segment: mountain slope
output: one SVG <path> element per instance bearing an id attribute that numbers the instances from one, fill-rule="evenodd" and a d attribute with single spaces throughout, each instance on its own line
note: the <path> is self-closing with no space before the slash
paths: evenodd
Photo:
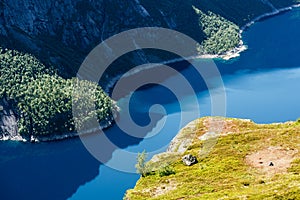
<path id="1" fill-rule="evenodd" d="M 277 8 L 291 5 L 300 1 L 296 0 L 270 0 L 272 1 L 260 0 L 243 1 L 235 0 L 226 1 L 224 0 L 162 0 L 130 0 L 126 1 L 116 0 L 69 0 L 65 1 L 39 0 L 23 0 L 16 3 L 10 0 L 2 0 L 0 4 L 0 45 L 32 53 L 46 65 L 50 63 L 56 66 L 64 76 L 74 76 L 79 66 L 87 54 L 97 45 L 102 41 L 113 35 L 129 29 L 148 26 L 154 26 L 170 28 L 184 33 L 201 42 L 207 38 L 199 21 L 200 19 L 194 8 L 196 8 L 207 14 L 209 10 L 216 15 L 220 15 L 221 17 L 234 23 L 240 27 L 244 25 L 256 17 L 264 13 L 272 11 L 272 7 L 266 2 L 270 2 Z M 131 65 L 128 60 L 133 64 L 140 63 L 138 56 L 134 61 L 127 59 L 119 64 L 126 68 L 127 65 Z M 120 66 L 115 68 L 120 71 Z"/>

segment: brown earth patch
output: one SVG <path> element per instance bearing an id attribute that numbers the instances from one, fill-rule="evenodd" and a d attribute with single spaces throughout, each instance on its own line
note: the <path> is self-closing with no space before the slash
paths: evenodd
<path id="1" fill-rule="evenodd" d="M 221 135 L 227 135 L 229 134 L 238 132 L 239 130 L 236 120 L 232 119 L 216 118 L 210 117 L 205 119 L 204 118 L 203 124 L 206 129 L 206 131 L 215 132 L 219 133 Z M 239 121 L 243 121 L 246 123 L 251 121 L 252 120 L 242 119 Z"/>
<path id="2" fill-rule="evenodd" d="M 253 167 L 258 169 L 263 173 L 269 175 L 273 175 L 279 173 L 285 173 L 290 166 L 294 156 L 297 152 L 297 150 L 285 149 L 280 148 L 282 147 L 270 147 L 256 152 L 247 156 L 246 157 L 246 163 Z"/>

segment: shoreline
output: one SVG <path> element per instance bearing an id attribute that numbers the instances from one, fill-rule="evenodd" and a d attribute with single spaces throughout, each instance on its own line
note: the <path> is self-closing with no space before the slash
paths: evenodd
<path id="1" fill-rule="evenodd" d="M 19 135 L 13 137 L 7 136 L 2 137 L 0 140 L 1 141 L 6 141 L 25 142 L 35 143 L 46 142 L 52 142 L 59 141 L 71 138 L 80 137 L 81 135 L 85 135 L 94 133 L 99 130 L 104 129 L 110 128 L 113 124 L 113 120 L 108 122 L 104 125 L 97 128 L 92 129 L 85 131 L 87 132 L 77 133 L 78 132 L 72 133 L 67 133 L 59 135 L 47 136 L 43 137 L 37 136 L 33 136 L 33 134 L 30 138 L 26 139 L 26 138 Z"/>
<path id="2" fill-rule="evenodd" d="M 104 130 L 110 128 L 114 123 L 114 122 L 118 117 L 118 113 L 120 109 L 119 107 L 116 107 L 112 117 L 110 120 L 105 122 L 105 124 L 99 125 L 99 127 L 87 130 L 83 132 L 77 133 L 79 132 L 65 133 L 59 135 L 43 136 L 35 136 L 31 135 L 30 138 L 28 136 L 27 138 L 22 136 L 18 134 L 18 135 L 12 137 L 10 136 L 2 136 L 4 137 L 0 138 L 0 141 L 8 141 L 36 143 L 43 142 L 52 142 L 59 141 L 71 138 L 79 137 L 81 136 L 95 133 L 100 130 Z"/>
<path id="3" fill-rule="evenodd" d="M 110 81 L 109 82 L 104 89 L 105 92 L 110 93 L 110 92 L 117 81 L 124 76 L 125 77 L 129 77 L 138 73 L 142 71 L 154 68 L 160 66 L 160 64 L 169 64 L 196 59 L 218 59 L 229 60 L 233 58 L 239 57 L 241 52 L 247 50 L 247 46 L 245 45 L 244 44 L 242 37 L 243 32 L 245 31 L 254 24 L 268 17 L 276 16 L 277 15 L 291 10 L 295 8 L 300 7 L 300 2 L 299 4 L 295 4 L 290 6 L 281 8 L 274 11 L 263 14 L 255 18 L 240 28 L 239 37 L 240 35 L 240 40 L 239 45 L 232 49 L 222 54 L 206 54 L 193 56 L 185 58 L 179 58 L 163 61 L 160 63 L 155 64 L 145 68 L 136 69 L 129 74 L 124 75 L 118 75 L 116 76 Z"/>
<path id="4" fill-rule="evenodd" d="M 255 18 L 243 26 L 241 28 L 240 34 L 244 33 L 242 32 L 244 31 L 248 28 L 255 23 L 264 19 L 265 18 L 275 16 L 284 12 L 289 11 L 295 8 L 300 7 L 300 3 L 299 3 L 297 4 L 296 4 L 286 7 L 281 8 L 271 12 L 263 14 Z"/>

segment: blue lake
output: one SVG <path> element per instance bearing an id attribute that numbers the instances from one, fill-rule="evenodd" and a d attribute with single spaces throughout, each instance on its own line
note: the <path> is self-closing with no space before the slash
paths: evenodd
<path id="1" fill-rule="evenodd" d="M 68 199 L 75 200 L 90 199 L 122 199 L 126 190 L 134 186 L 139 177 L 137 174 L 122 172 L 108 167 L 118 165 L 122 168 L 134 171 L 135 157 L 122 157 L 122 152 L 136 153 L 145 150 L 152 154 L 164 151 L 171 140 L 183 126 L 197 117 L 194 113 L 197 108 L 191 103 L 189 94 L 181 100 L 185 110 L 180 110 L 179 104 L 171 92 L 160 86 L 154 86 L 134 93 L 131 100 L 132 104 L 130 111 L 134 119 L 138 124 L 145 125 L 149 122 L 148 112 L 150 107 L 155 104 L 162 104 L 168 116 L 164 116 L 160 109 L 152 111 L 158 117 L 155 125 L 145 134 L 152 137 L 143 140 L 132 137 L 124 133 L 115 125 L 104 133 L 118 148 L 103 149 L 107 159 L 102 163 L 96 160 L 85 148 L 79 138 L 57 142 L 34 144 L 27 144 L 15 142 L 0 142 L 0 198 L 7 200 L 12 199 L 53 200 Z M 281 122 L 291 120 L 295 120 L 300 117 L 300 109 L 298 105 L 300 101 L 300 59 L 299 55 L 300 49 L 300 8 L 268 19 L 255 24 L 243 34 L 244 41 L 248 46 L 248 50 L 242 53 L 240 57 L 227 61 L 216 60 L 216 64 L 222 75 L 226 91 L 227 100 L 226 109 L 228 117 L 249 118 L 258 123 Z M 189 80 L 197 92 L 197 102 L 199 103 L 201 116 L 211 115 L 211 105 L 209 93 L 203 89 L 202 84 L 194 73 L 192 67 L 180 71 Z M 125 98 L 118 101 L 121 107 L 129 99 Z M 185 119 L 179 123 L 183 114 Z M 169 81 L 177 77 L 172 77 L 165 81 Z"/>

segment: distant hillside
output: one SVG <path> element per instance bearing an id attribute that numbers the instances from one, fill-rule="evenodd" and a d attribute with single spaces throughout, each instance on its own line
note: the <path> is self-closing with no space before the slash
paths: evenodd
<path id="1" fill-rule="evenodd" d="M 159 200 L 182 199 L 292 199 L 300 199 L 300 144 L 300 121 L 271 124 L 256 124 L 250 120 L 232 119 L 211 118 L 203 118 L 195 121 L 190 124 L 179 133 L 173 141 L 171 147 L 168 152 L 155 156 L 150 163 L 150 172 L 147 177 L 140 178 L 134 189 L 128 191 L 125 199 L 130 200 L 136 200 L 155 199 Z M 223 122 L 223 128 L 216 144 L 205 158 L 200 154 L 207 144 L 203 135 L 207 135 L 210 123 Z M 181 160 L 181 157 L 187 154 L 195 155 L 199 162 L 191 166 L 185 166 Z M 181 144 L 185 144 L 185 149 L 178 148 Z"/>
<path id="2" fill-rule="evenodd" d="M 201 43 L 207 39 L 206 45 L 209 53 L 220 53 L 230 49 L 237 44 L 237 29 L 261 14 L 296 3 L 300 0 L 206 0 L 106 0 L 95 1 L 83 0 L 64 1 L 42 0 L 22 0 L 17 2 L 10 0 L 1 0 L 0 5 L 0 46 L 32 53 L 46 65 L 55 65 L 61 75 L 68 77 L 74 76 L 78 68 L 85 57 L 97 44 L 113 35 L 129 29 L 148 26 L 154 26 L 170 28 L 185 33 Z M 148 56 L 142 53 L 136 54 L 130 54 L 115 64 L 109 74 L 108 80 L 115 75 L 116 71 L 120 72 L 151 59 L 154 55 Z M 215 44 L 222 34 L 225 39 L 219 45 Z M 163 60 L 164 56 L 157 52 L 156 56 Z M 218 32 L 219 28 L 223 32 Z"/>

